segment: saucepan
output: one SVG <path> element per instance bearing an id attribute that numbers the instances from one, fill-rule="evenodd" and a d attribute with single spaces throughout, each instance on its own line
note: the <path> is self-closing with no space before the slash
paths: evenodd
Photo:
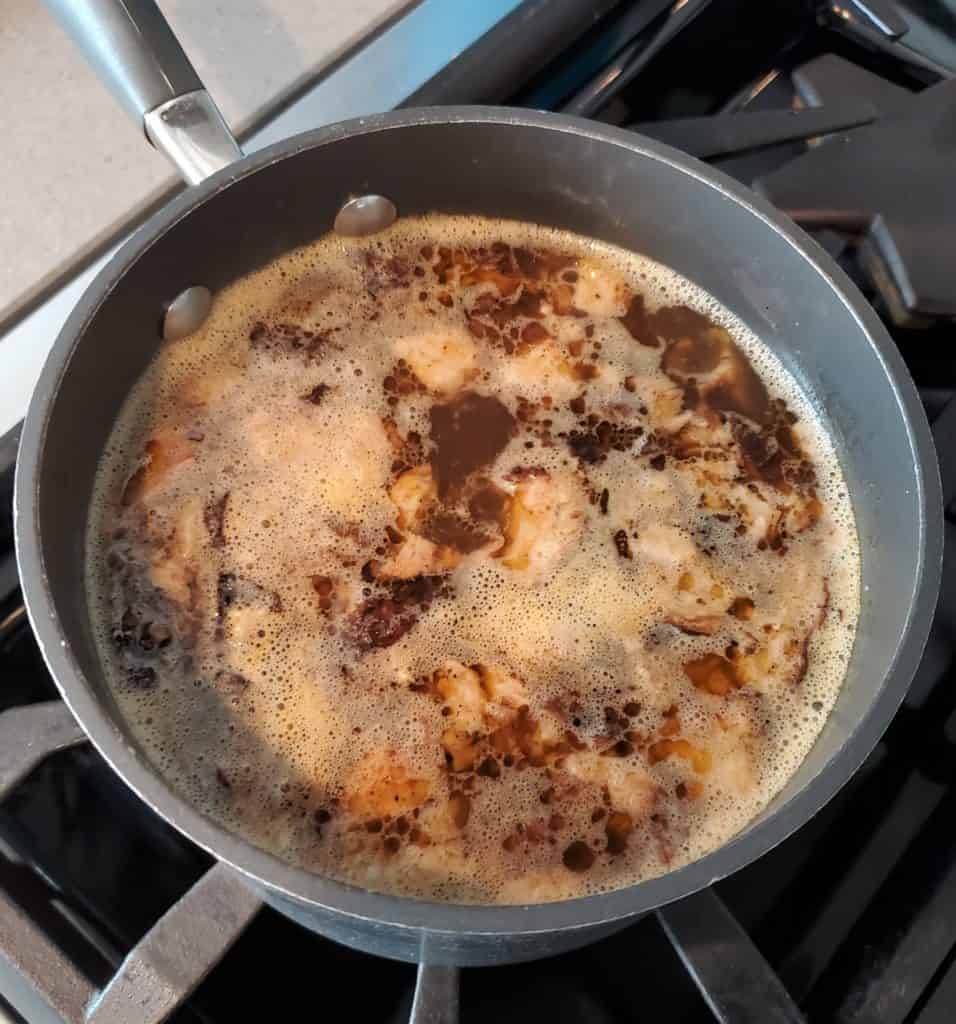
<path id="1" fill-rule="evenodd" d="M 697 892 L 757 859 L 812 817 L 850 778 L 886 728 L 909 685 L 929 630 L 941 572 L 942 514 L 938 468 L 926 419 L 904 364 L 875 313 L 842 271 L 809 237 L 760 198 L 721 174 L 661 144 L 603 124 L 528 110 L 473 107 L 408 110 L 368 117 L 307 132 L 244 157 L 155 5 L 147 0 L 54 0 L 54 11 L 157 147 L 172 158 L 192 187 L 155 214 L 111 260 L 80 301 L 56 341 L 31 401 L 22 436 L 16 479 L 16 542 L 26 606 L 47 664 L 71 712 L 111 767 L 157 813 L 231 869 L 266 902 L 315 932 L 377 955 L 447 965 L 494 964 L 546 956 L 596 940 L 648 913 Z M 805 390 L 836 443 L 850 489 L 862 545 L 862 612 L 845 684 L 826 726 L 801 767 L 771 804 L 738 837 L 689 865 L 617 892 L 530 906 L 465 906 L 421 901 L 361 890 L 293 867 L 212 822 L 167 785 L 140 748 L 109 695 L 94 640 L 82 573 L 88 508 L 97 463 L 124 398 L 163 342 L 201 320 L 210 296 L 281 254 L 329 232 L 345 204 L 366 231 L 385 213 L 473 213 L 553 225 L 649 255 L 699 284 L 742 319 L 780 358 Z"/>

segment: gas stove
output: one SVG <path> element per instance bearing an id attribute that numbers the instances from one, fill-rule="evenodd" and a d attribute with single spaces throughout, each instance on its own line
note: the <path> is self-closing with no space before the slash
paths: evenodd
<path id="1" fill-rule="evenodd" d="M 291 1019 L 343 1010 L 355 1021 L 454 1020 L 456 980 L 461 1020 L 610 1022 L 662 1014 L 681 1022 L 819 1021 L 930 1024 L 956 1019 L 956 550 L 956 517 L 947 515 L 943 589 L 927 651 L 907 699 L 881 742 L 847 787 L 805 827 L 759 861 L 714 887 L 708 928 L 675 912 L 643 920 L 601 943 L 548 960 L 429 979 L 412 966 L 373 958 L 327 942 L 268 909 L 222 928 L 223 955 L 194 989 L 166 978 L 162 1010 L 150 1013 L 133 988 L 129 1012 L 100 1019 L 200 1021 Z M 796 219 L 843 265 L 886 321 L 916 381 L 936 438 L 947 504 L 956 495 L 956 195 L 948 183 L 956 155 L 956 3 L 952 0 L 829 0 L 820 4 L 797 0 L 525 0 L 400 105 L 488 102 L 559 110 L 642 131 L 707 160 L 760 192 Z M 49 745 L 63 748 L 28 770 L 0 753 L 0 929 L 0 1020 L 67 1021 L 126 963 L 126 981 L 139 970 L 155 978 L 163 928 L 183 927 L 183 913 L 156 924 L 181 898 L 187 910 L 211 859 L 158 818 L 123 785 L 90 746 L 74 743 L 68 731 Z M 12 548 L 11 496 L 15 430 L 0 441 L 0 738 L 43 725 L 40 705 L 57 697 L 24 614 Z M 375 41 L 377 61 L 390 40 L 387 32 Z"/>

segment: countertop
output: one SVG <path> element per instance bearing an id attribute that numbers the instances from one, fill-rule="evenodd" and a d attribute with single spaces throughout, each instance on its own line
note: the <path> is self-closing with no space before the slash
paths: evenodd
<path id="1" fill-rule="evenodd" d="M 7 317 L 68 265 L 114 232 L 116 226 L 175 181 L 166 163 L 149 145 L 93 74 L 40 0 L 2 0 L 0 11 L 0 239 L 0 321 Z M 410 4 L 409 0 L 159 0 L 160 6 L 233 130 L 239 133 L 389 17 Z"/>
<path id="2" fill-rule="evenodd" d="M 4 257 L 0 266 L 0 449 L 16 446 L 16 432 L 48 353 L 75 304 L 137 222 L 136 208 L 176 186 L 176 180 L 91 74 L 37 0 L 0 0 L 0 76 L 4 102 L 0 111 L 0 242 Z M 310 128 L 395 108 L 522 4 L 523 0 L 270 0 L 159 0 L 233 127 L 253 126 L 242 142 L 247 153 Z M 281 103 L 282 89 L 294 91 L 287 103 Z M 99 238 L 102 251 L 89 252 Z"/>

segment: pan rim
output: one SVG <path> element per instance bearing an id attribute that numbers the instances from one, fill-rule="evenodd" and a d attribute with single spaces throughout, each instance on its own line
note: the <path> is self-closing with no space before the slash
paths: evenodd
<path id="1" fill-rule="evenodd" d="M 943 532 L 941 484 L 929 426 L 903 360 L 878 317 L 849 279 L 813 240 L 764 200 L 726 176 L 668 146 L 624 130 L 573 117 L 497 107 L 451 107 L 406 110 L 342 122 L 278 142 L 227 167 L 155 213 L 116 254 L 83 295 L 55 341 L 32 396 L 22 432 L 15 479 L 14 515 L 17 558 L 28 615 L 47 667 L 67 705 L 107 763 L 134 792 L 181 833 L 254 884 L 304 906 L 394 929 L 461 936 L 524 936 L 607 925 L 644 914 L 705 887 L 737 871 L 773 848 L 818 812 L 852 776 L 879 739 L 905 695 L 926 643 L 940 582 Z M 42 554 L 38 520 L 38 479 L 47 426 L 61 381 L 91 319 L 135 261 L 175 225 L 226 187 L 277 162 L 346 137 L 426 125 L 445 126 L 454 124 L 536 128 L 583 136 L 663 163 L 738 204 L 784 240 L 826 282 L 875 350 L 894 394 L 914 460 L 922 518 L 918 524 L 920 556 L 906 622 L 878 693 L 847 739 L 810 780 L 780 808 L 697 861 L 627 888 L 551 903 L 499 906 L 435 903 L 364 890 L 296 868 L 215 823 L 176 793 L 123 736 L 111 717 L 99 705 L 60 628 Z"/>

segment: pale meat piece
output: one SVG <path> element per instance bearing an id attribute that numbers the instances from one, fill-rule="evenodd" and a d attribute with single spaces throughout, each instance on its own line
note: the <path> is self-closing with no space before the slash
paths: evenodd
<path id="1" fill-rule="evenodd" d="M 243 380 L 245 371 L 242 367 L 228 364 L 218 366 L 213 370 L 207 370 L 189 377 L 184 383 L 179 396 L 184 404 L 204 409 L 216 406 Z"/>
<path id="2" fill-rule="evenodd" d="M 122 504 L 129 505 L 152 498 L 175 479 L 177 467 L 193 459 L 196 445 L 185 436 L 185 431 L 170 428 L 158 429 L 146 443 L 142 463 L 129 478 L 123 491 Z"/>
<path id="3" fill-rule="evenodd" d="M 528 704 L 528 691 L 524 684 L 516 677 L 499 667 L 478 665 L 467 667 L 456 661 L 450 659 L 436 675 L 436 687 L 439 693 L 452 707 L 453 715 L 465 715 L 457 723 L 475 728 L 480 724 L 476 715 L 491 716 L 494 720 L 500 716 L 494 705 L 515 710 Z"/>
<path id="4" fill-rule="evenodd" d="M 577 888 L 572 877 L 563 866 L 533 871 L 516 878 L 508 878 L 499 892 L 499 902 L 509 905 L 532 904 L 565 899 L 577 894 Z"/>
<path id="5" fill-rule="evenodd" d="M 417 576 L 442 575 L 455 569 L 461 560 L 460 554 L 448 546 L 434 543 L 414 531 L 421 528 L 425 516 L 437 500 L 437 488 L 430 465 L 422 464 L 402 473 L 388 490 L 389 499 L 397 510 L 396 523 L 403 536 L 395 549 L 382 561 L 376 564 L 375 577 L 383 579 L 411 579 Z"/>
<path id="6" fill-rule="evenodd" d="M 606 318 L 624 316 L 631 296 L 623 277 L 618 273 L 597 260 L 584 258 L 577 261 L 575 265 L 577 279 L 574 283 L 572 303 L 574 307 L 593 317 Z"/>
<path id="7" fill-rule="evenodd" d="M 712 757 L 712 765 L 706 784 L 728 793 L 744 797 L 751 794 L 756 784 L 756 739 L 751 723 L 745 715 L 736 712 L 732 709 L 719 716 L 712 727 L 705 745 Z"/>
<path id="8" fill-rule="evenodd" d="M 316 432 L 313 422 L 303 407 L 288 415 L 277 415 L 275 410 L 260 406 L 242 420 L 241 427 L 244 451 L 265 468 L 274 471 L 275 466 L 292 467 L 308 458 L 316 443 Z"/>
<path id="9" fill-rule="evenodd" d="M 310 501 L 320 504 L 326 515 L 336 515 L 348 521 L 359 521 L 367 517 L 368 495 L 384 487 L 390 467 L 389 448 L 381 420 L 371 413 L 353 412 L 349 418 L 349 430 L 336 433 L 334 441 L 320 430 L 310 405 L 297 399 L 291 411 L 280 416 L 275 410 L 260 408 L 244 419 L 240 427 L 245 450 L 272 477 L 276 466 L 284 467 L 278 486 L 290 495 L 307 496 Z"/>
<path id="10" fill-rule="evenodd" d="M 540 581 L 555 571 L 559 565 L 573 554 L 576 540 L 584 526 L 584 505 L 579 486 L 568 476 L 555 476 L 540 470 L 517 474 L 502 485 L 512 495 L 505 527 L 505 543 L 497 554 L 507 568 L 526 575 L 529 582 Z"/>
<path id="11" fill-rule="evenodd" d="M 528 704 L 529 697 L 526 687 L 518 678 L 499 668 L 492 666 L 482 667 L 480 681 L 482 690 L 492 704 L 506 708 L 517 709 Z M 493 707 L 490 713 L 498 717 Z"/>
<path id="12" fill-rule="evenodd" d="M 415 773 L 402 761 L 398 753 L 391 748 L 374 753 L 360 760 L 354 767 L 345 782 L 344 801 L 349 812 L 359 818 L 370 819 L 404 814 L 425 803 L 433 793 L 434 785 L 429 778 Z"/>
<path id="13" fill-rule="evenodd" d="M 475 342 L 466 331 L 449 329 L 406 336 L 394 340 L 393 349 L 396 356 L 406 361 L 417 378 L 430 391 L 445 397 L 452 395 L 477 375 L 477 352 Z"/>
<path id="14" fill-rule="evenodd" d="M 524 347 L 501 363 L 497 369 L 498 387 L 507 393 L 532 394 L 548 393 L 555 401 L 567 400 L 575 396 L 581 388 L 581 383 L 568 359 L 551 337 Z"/>
<path id="15" fill-rule="evenodd" d="M 806 572 L 806 589 L 803 596 L 804 603 L 812 593 L 812 619 L 809 625 L 787 620 L 785 610 L 770 616 L 758 608 L 747 624 L 750 628 L 750 636 L 737 647 L 731 658 L 736 676 L 742 685 L 748 685 L 759 690 L 795 685 L 801 682 L 807 671 L 809 662 L 809 646 L 815 633 L 824 622 L 829 609 L 829 591 L 826 579 L 818 575 L 814 577 Z"/>
<path id="16" fill-rule="evenodd" d="M 769 609 L 759 602 L 751 606 L 741 624 L 743 636 L 730 657 L 738 684 L 761 690 L 794 686 L 802 680 L 808 668 L 810 645 L 816 632 L 824 623 L 829 611 L 830 597 L 829 584 L 820 566 L 808 557 L 800 564 L 778 585 L 773 606 Z"/>
<path id="17" fill-rule="evenodd" d="M 679 736 L 664 736 L 652 742 L 648 748 L 648 762 L 653 765 L 666 760 L 675 761 L 679 760 L 685 762 L 687 767 L 699 775 L 707 775 L 711 770 L 713 763 L 713 757 L 711 753 L 706 747 Z"/>
<path id="18" fill-rule="evenodd" d="M 479 753 L 479 745 L 485 734 L 484 709 L 486 701 L 480 685 L 480 678 L 475 671 L 450 660 L 438 675 L 435 682 L 437 692 L 450 710 L 441 741 L 451 772 L 467 771 L 475 767 Z"/>
<path id="19" fill-rule="evenodd" d="M 659 523 L 650 523 L 642 530 L 637 540 L 636 549 L 639 554 L 656 565 L 669 571 L 681 569 L 698 561 L 701 556 L 692 540 L 682 528 Z"/>
<path id="20" fill-rule="evenodd" d="M 657 567 L 664 581 L 663 600 L 663 621 L 691 635 L 710 635 L 720 629 L 727 621 L 726 611 L 731 597 L 725 583 L 718 578 L 688 535 L 680 528 L 653 522 L 642 529 L 635 544 L 636 555 Z"/>
<path id="21" fill-rule="evenodd" d="M 461 556 L 454 550 L 444 545 L 438 545 L 416 534 L 408 533 L 395 552 L 375 567 L 375 578 L 387 580 L 407 580 L 422 576 L 443 575 L 455 569 L 461 560 Z"/>
<path id="22" fill-rule="evenodd" d="M 224 611 L 221 624 L 223 638 L 227 641 L 223 646 L 225 663 L 228 670 L 251 682 L 259 682 L 265 678 L 272 663 L 271 646 L 278 632 L 286 627 L 285 613 L 273 610 L 268 605 L 254 606 L 234 606 Z"/>
<path id="23" fill-rule="evenodd" d="M 442 738 L 442 745 L 449 759 L 451 771 L 464 771 L 474 767 L 479 755 L 482 742 L 492 731 L 511 720 L 516 710 L 527 705 L 527 691 L 521 682 L 500 669 L 478 666 L 470 668 L 450 659 L 436 675 L 434 683 L 437 693 L 449 709 Z"/>
<path id="24" fill-rule="evenodd" d="M 664 713 L 681 699 L 681 692 L 684 684 L 679 672 L 661 672 L 657 665 L 649 666 L 647 653 L 645 649 L 646 637 L 641 633 L 626 633 L 622 631 L 621 646 L 624 658 L 622 676 L 629 684 L 634 697 L 643 707 Z"/>
<path id="25" fill-rule="evenodd" d="M 198 598 L 199 558 L 207 537 L 202 504 L 198 497 L 191 496 L 183 501 L 176 513 L 171 537 L 152 558 L 150 568 L 150 577 L 154 585 L 159 588 L 170 601 L 181 609 L 194 609 Z"/>
<path id="26" fill-rule="evenodd" d="M 607 787 L 613 809 L 627 813 L 636 822 L 648 817 L 653 811 L 659 792 L 659 785 L 644 767 L 617 758 L 605 757 L 593 752 L 578 752 L 564 758 L 563 769 L 582 781 L 601 787 Z"/>
<path id="27" fill-rule="evenodd" d="M 734 439 L 729 420 L 722 421 L 711 412 L 700 413 L 692 411 L 673 436 L 672 445 L 681 456 L 705 457 L 709 460 L 724 458 L 735 460 Z"/>
<path id="28" fill-rule="evenodd" d="M 685 735 L 681 735 L 680 719 L 676 716 L 666 721 L 674 726 L 673 735 L 661 736 L 648 746 L 648 760 L 652 765 L 664 762 L 671 764 L 685 780 L 688 795 L 695 799 L 712 788 L 721 793 L 741 797 L 749 796 L 756 784 L 757 738 L 749 711 L 737 701 L 722 701 L 720 713 L 711 717 L 704 728 L 695 728 Z"/>
<path id="29" fill-rule="evenodd" d="M 749 459 L 740 438 L 748 439 L 762 451 L 764 442 L 752 440 L 758 436 L 729 417 L 717 417 L 712 410 L 675 412 L 677 398 L 684 402 L 683 391 L 677 386 L 677 394 L 658 390 L 651 402 L 651 419 L 657 431 L 667 436 L 666 452 L 669 468 L 680 476 L 692 479 L 702 495 L 705 507 L 713 513 L 731 515 L 745 527 L 747 534 L 755 543 L 776 544 L 786 535 L 793 536 L 816 525 L 824 510 L 811 488 L 805 485 L 797 487 L 773 478 L 765 480 Z M 738 354 L 727 366 L 737 366 Z M 670 396 L 662 407 L 660 402 L 662 396 Z"/>
<path id="30" fill-rule="evenodd" d="M 481 678 L 478 672 L 455 661 L 447 661 L 435 680 L 436 689 L 451 711 L 449 718 L 450 723 L 463 733 L 472 733 L 482 729 L 484 722 L 483 714 L 487 699 L 481 684 Z"/>
<path id="31" fill-rule="evenodd" d="M 403 472 L 389 489 L 389 497 L 397 510 L 397 522 L 399 529 L 413 529 L 419 522 L 422 515 L 437 499 L 437 488 L 430 464 L 423 464 Z"/>
<path id="32" fill-rule="evenodd" d="M 686 783 L 688 795 L 695 799 L 710 788 L 735 796 L 746 797 L 754 789 L 756 776 L 756 736 L 749 710 L 740 701 L 726 700 L 721 703 L 720 712 L 709 717 L 705 726 L 685 730 L 677 713 L 665 718 L 659 734 L 647 747 L 647 758 L 650 765 L 669 764 Z"/>
<path id="33" fill-rule="evenodd" d="M 780 516 L 760 485 L 753 483 L 748 486 L 735 482 L 739 472 L 739 466 L 735 460 L 729 458 L 722 460 L 713 460 L 701 465 L 691 466 L 690 472 L 698 485 L 706 508 L 713 513 L 732 515 L 745 527 L 747 535 L 755 544 L 770 536 Z"/>
<path id="34" fill-rule="evenodd" d="M 633 375 L 629 378 L 630 386 L 648 411 L 648 421 L 652 429 L 667 434 L 674 434 L 689 422 L 693 414 L 684 408 L 684 393 L 681 387 L 658 376 Z"/>
<path id="35" fill-rule="evenodd" d="M 771 627 L 770 635 L 739 648 L 732 658 L 737 679 L 743 684 L 758 690 L 796 683 L 804 668 L 805 638 L 789 626 Z"/>
<path id="36" fill-rule="evenodd" d="M 561 754 L 569 752 L 564 725 L 556 714 L 546 709 L 530 710 L 527 690 L 519 679 L 502 669 L 477 665 L 469 668 L 450 660 L 434 677 L 433 684 L 438 698 L 444 701 L 449 713 L 442 716 L 445 727 L 441 740 L 449 770 L 454 773 L 477 769 L 481 773 L 483 764 L 490 765 L 498 757 L 510 757 L 516 761 L 526 759 L 533 765 L 542 766 Z"/>
<path id="37" fill-rule="evenodd" d="M 461 841 L 461 831 L 452 825 L 446 829 L 438 820 L 439 806 L 424 805 L 416 826 L 428 841 L 404 842 L 396 852 L 385 852 L 379 834 L 369 835 L 364 831 L 348 833 L 338 837 L 337 844 L 342 850 L 342 859 L 348 870 L 350 880 L 356 884 L 376 891 L 418 894 L 440 885 L 445 899 L 462 902 L 481 902 L 483 891 L 477 880 L 479 872 L 474 856 L 465 851 Z M 442 801 L 442 809 L 448 806 Z"/>
<path id="38" fill-rule="evenodd" d="M 683 671 L 697 689 L 722 698 L 743 687 L 763 691 L 794 686 L 801 682 L 809 666 L 810 645 L 816 631 L 825 621 L 829 606 L 829 584 L 820 572 L 805 565 L 796 568 L 789 582 L 782 584 L 782 600 L 769 610 L 745 595 L 735 597 L 728 608 L 734 639 L 723 654 L 710 652 L 685 662 Z"/>
<path id="39" fill-rule="evenodd" d="M 353 521 L 367 519 L 367 495 L 378 492 L 384 488 L 388 475 L 390 463 L 387 440 L 380 420 L 376 415 L 362 413 L 351 417 L 349 432 L 337 434 L 332 444 L 326 436 L 311 443 L 312 457 L 324 470 L 325 481 L 317 495 L 325 508 Z"/>
<path id="40" fill-rule="evenodd" d="M 771 544 L 785 534 L 794 536 L 816 525 L 822 514 L 822 505 L 812 494 L 793 491 L 783 494 L 760 482 L 738 483 L 742 468 L 733 456 L 722 459 L 712 459 L 704 463 L 691 465 L 688 470 L 698 485 L 706 508 L 714 513 L 732 515 L 745 528 L 747 536 L 755 543 Z"/>
<path id="41" fill-rule="evenodd" d="M 614 529 L 623 528 L 630 534 L 635 531 L 639 534 L 648 524 L 673 521 L 679 514 L 681 504 L 689 499 L 683 476 L 655 470 L 649 467 L 644 459 L 634 460 L 632 453 L 611 451 L 606 459 L 607 473 L 602 472 L 604 466 L 595 467 L 592 473 L 596 489 L 606 485 L 609 489 L 609 515 Z M 623 477 L 629 482 L 626 487 L 619 486 L 618 481 Z"/>

